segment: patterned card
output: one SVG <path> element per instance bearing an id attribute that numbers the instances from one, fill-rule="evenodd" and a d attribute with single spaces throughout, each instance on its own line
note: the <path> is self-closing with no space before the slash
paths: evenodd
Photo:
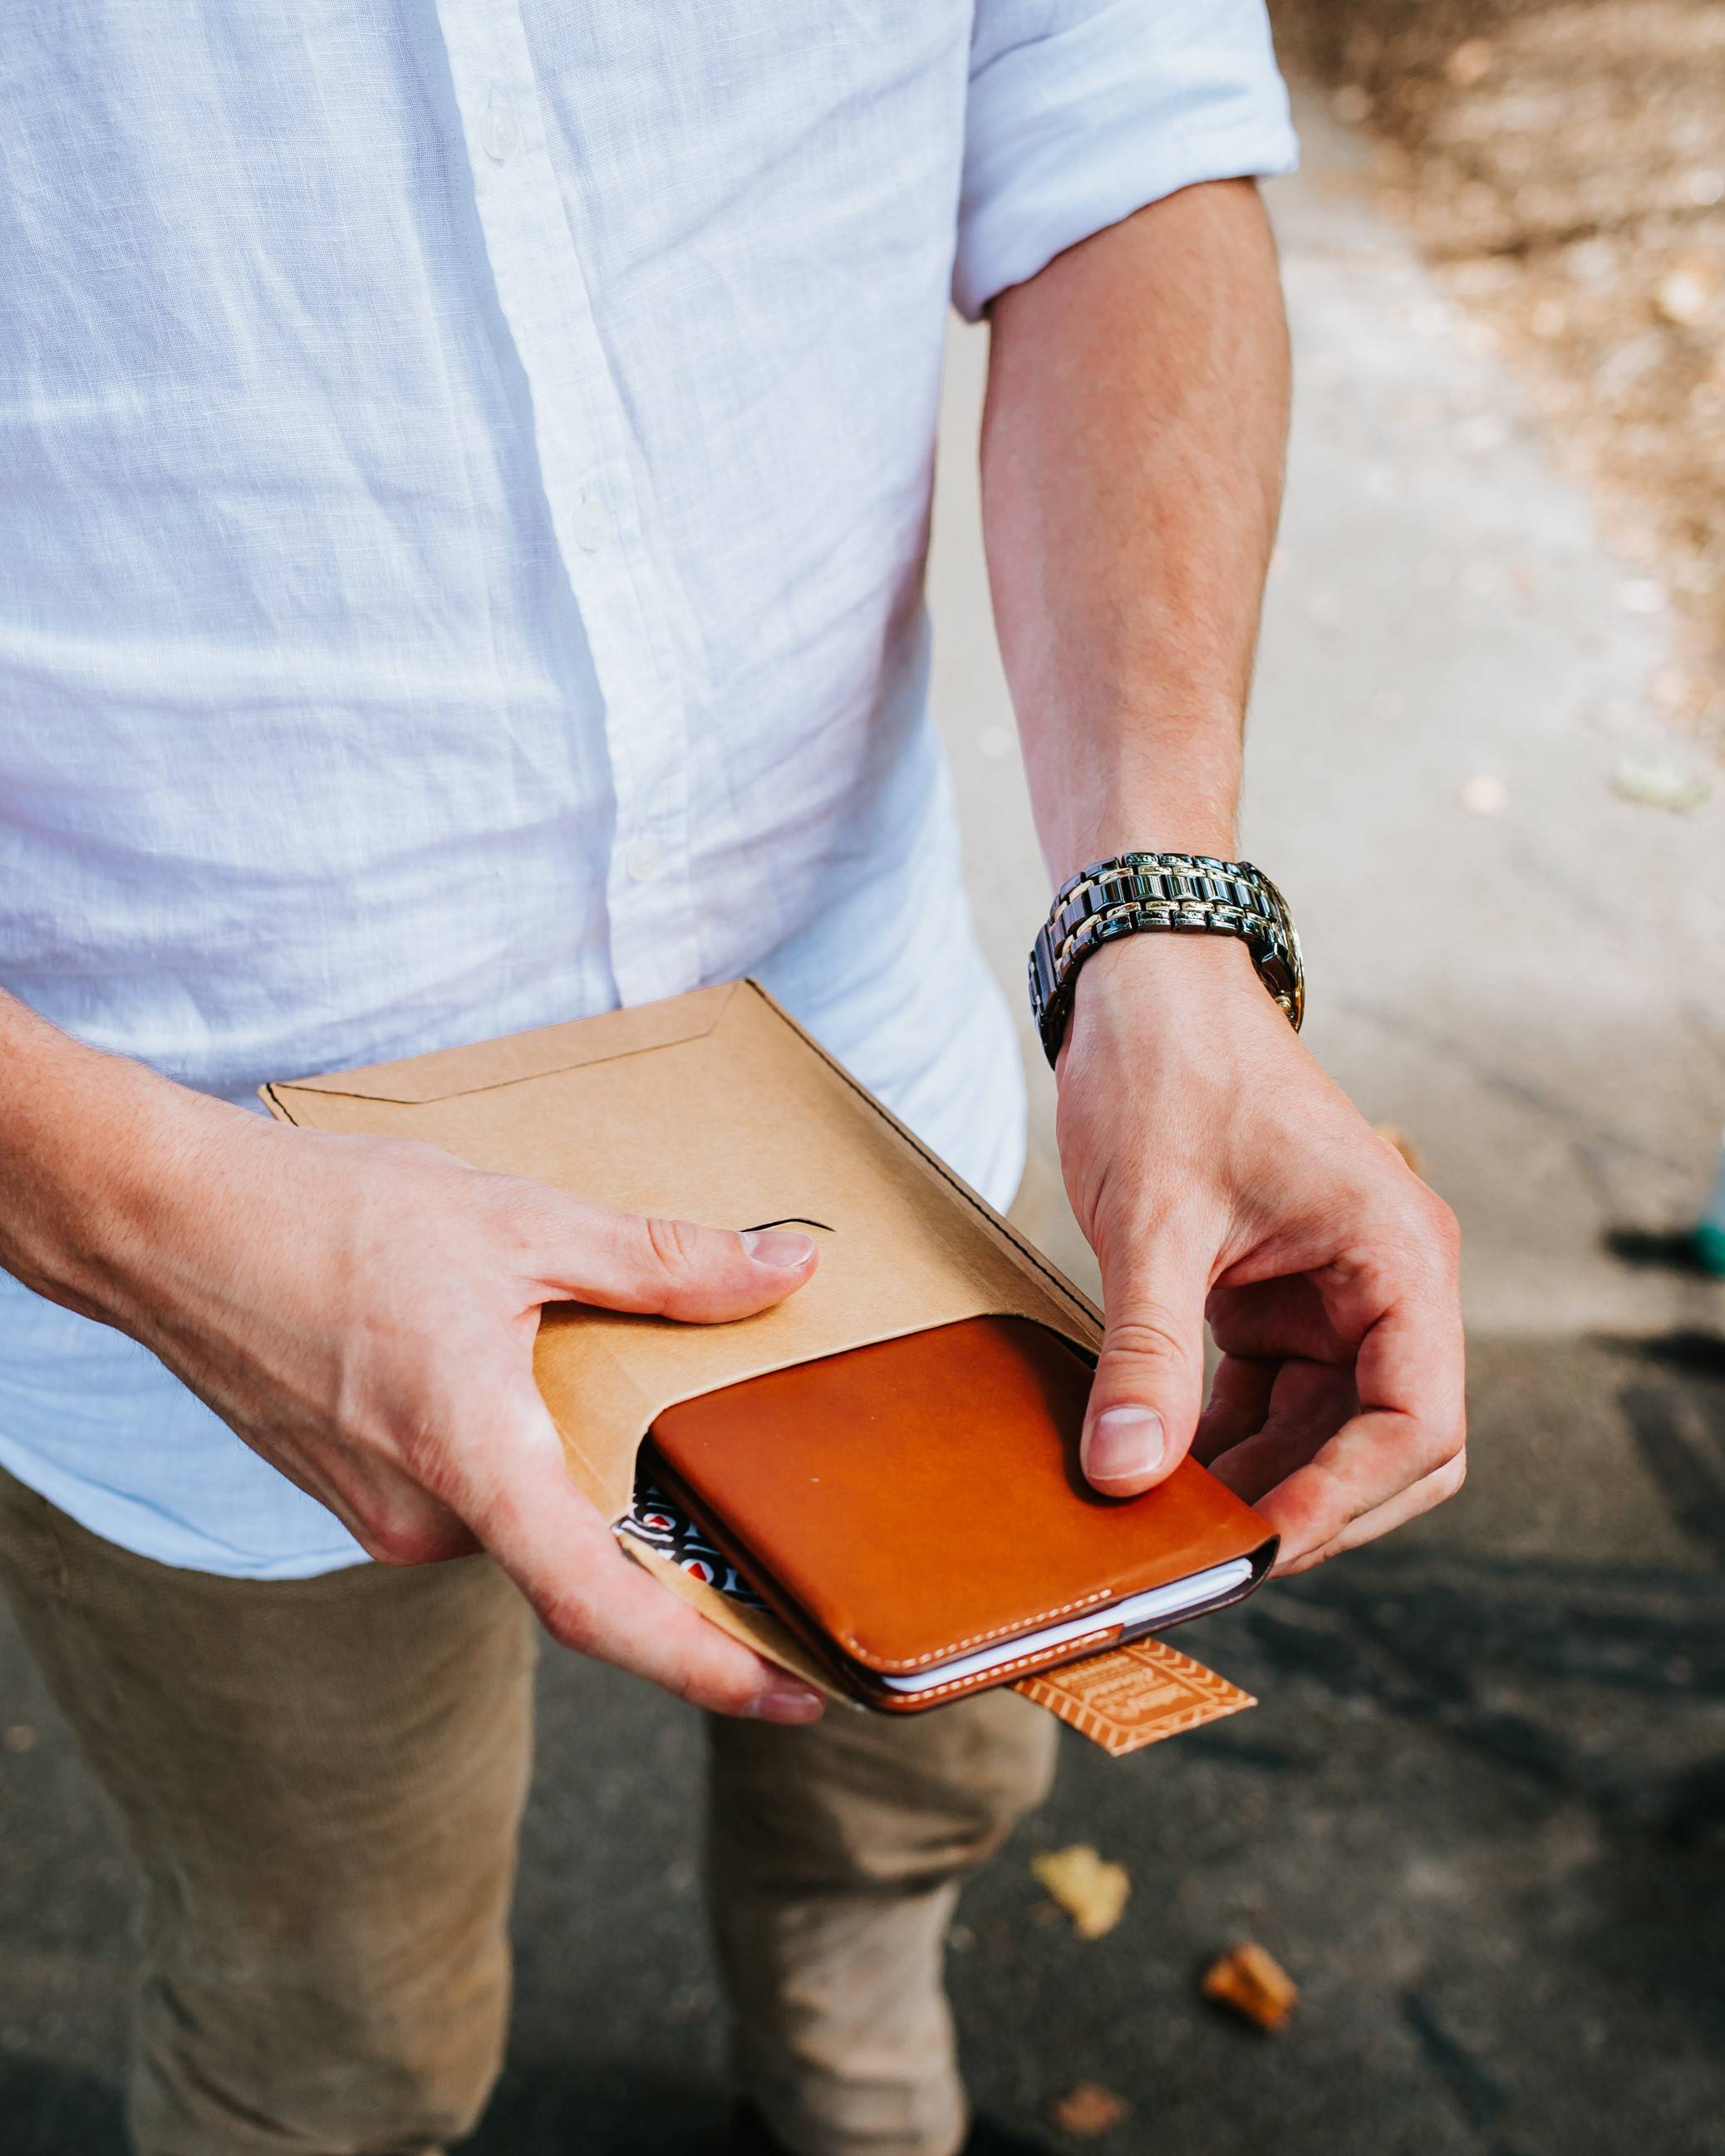
<path id="1" fill-rule="evenodd" d="M 617 1522 L 617 1532 L 626 1534 L 672 1562 L 694 1578 L 749 1608 L 765 1610 L 767 1604 L 697 1526 L 644 1475 L 638 1478 L 630 1510 Z"/>
<path id="2" fill-rule="evenodd" d="M 1256 1705 L 1255 1698 L 1165 1643 L 1147 1637 L 1079 1662 L 1019 1681 L 1013 1689 L 1053 1713 L 1113 1756 L 1120 1756 Z"/>

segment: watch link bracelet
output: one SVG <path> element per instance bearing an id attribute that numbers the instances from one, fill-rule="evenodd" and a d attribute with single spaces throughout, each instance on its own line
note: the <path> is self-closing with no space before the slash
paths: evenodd
<path id="1" fill-rule="evenodd" d="M 1079 971 L 1086 959 L 1110 939 L 1151 930 L 1193 931 L 1237 937 L 1246 942 L 1260 978 L 1297 1032 L 1304 1014 L 1304 973 L 1298 938 L 1285 901 L 1276 885 L 1251 863 L 1178 853 L 1131 853 L 1088 865 L 1062 885 L 1029 952 L 1029 1000 L 1049 1063 L 1054 1065 L 1068 1023 Z"/>

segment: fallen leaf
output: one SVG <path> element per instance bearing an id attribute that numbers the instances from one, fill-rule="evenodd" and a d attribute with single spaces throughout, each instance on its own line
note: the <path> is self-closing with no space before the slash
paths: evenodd
<path id="1" fill-rule="evenodd" d="M 1106 2133 L 1123 2120 L 1129 2107 L 1117 2093 L 1096 2082 L 1079 2082 L 1050 2107 L 1050 2122 L 1060 2132 L 1077 2138 L 1090 2138 Z"/>
<path id="2" fill-rule="evenodd" d="M 1093 1845 L 1076 1845 L 1031 1859 L 1031 1871 L 1050 1897 L 1067 1912 L 1079 1937 L 1095 1940 L 1111 1930 L 1120 1921 L 1131 1891 L 1130 1876 L 1122 1866 L 1101 1859 Z"/>
<path id="3" fill-rule="evenodd" d="M 1622 758 L 1612 773 L 1612 786 L 1620 797 L 1633 803 L 1677 813 L 1686 813 L 1700 806 L 1710 798 L 1711 788 L 1704 778 L 1683 765 L 1663 757 L 1631 757 Z"/>
<path id="4" fill-rule="evenodd" d="M 1298 1987 L 1261 1944 L 1248 1940 L 1217 1959 L 1201 1980 L 1202 1995 L 1230 2009 L 1262 2030 L 1279 2029 L 1286 2020 L 1298 1999 Z"/>
<path id="5" fill-rule="evenodd" d="M 1405 1129 L 1391 1122 L 1378 1122 L 1373 1127 L 1378 1136 L 1385 1140 L 1399 1155 L 1414 1173 L 1424 1177 L 1425 1170 L 1424 1159 L 1414 1139 Z"/>

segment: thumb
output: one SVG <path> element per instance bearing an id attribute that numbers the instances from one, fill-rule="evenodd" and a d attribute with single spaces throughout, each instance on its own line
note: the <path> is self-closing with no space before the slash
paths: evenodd
<path id="1" fill-rule="evenodd" d="M 1104 1268 L 1105 1337 L 1086 1411 L 1081 1457 L 1086 1477 L 1102 1494 L 1120 1498 L 1137 1495 L 1166 1479 L 1189 1449 L 1202 1403 L 1204 1370 L 1204 1310 L 1209 1283 L 1208 1260 L 1165 1245 L 1132 1253 L 1130 1270 Z"/>
<path id="2" fill-rule="evenodd" d="M 536 1270 L 544 1284 L 578 1301 L 623 1312 L 659 1315 L 694 1322 L 723 1322 L 765 1310 L 802 1286 L 814 1272 L 819 1255 L 811 1237 L 778 1228 L 739 1232 L 677 1219 L 637 1215 L 546 1193 L 535 1256 Z"/>

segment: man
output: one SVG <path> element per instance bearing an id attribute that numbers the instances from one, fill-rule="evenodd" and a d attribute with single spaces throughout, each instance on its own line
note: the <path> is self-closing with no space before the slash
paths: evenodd
<path id="1" fill-rule="evenodd" d="M 904 1725 L 836 1713 L 655 1588 L 567 1483 L 529 1362 L 541 1306 L 560 1297 L 719 1322 L 795 1292 L 815 1264 L 806 1239 L 627 1219 L 412 1147 L 279 1129 L 249 1111 L 261 1078 L 400 1056 L 754 973 L 995 1203 L 1014 1192 L 1023 1108 L 1009 1022 L 968 924 L 946 785 L 927 718 L 921 584 L 945 305 L 993 319 L 983 490 L 995 603 L 1050 874 L 1137 848 L 1231 855 L 1242 716 L 1281 478 L 1286 354 L 1273 254 L 1252 180 L 1293 157 L 1258 0 L 867 0 L 840 8 L 533 0 L 180 0 L 170 9 L 26 3 L 0 32 L 4 289 L 0 400 L 12 518 L 0 574 L 0 1094 L 3 1567 L 23 1630 L 126 1825 L 146 1882 L 131 2128 L 143 2156 L 429 2151 L 467 2129 L 495 2072 L 507 1990 L 504 1922 L 528 1752 L 529 1622 L 712 1711 L 714 1902 L 743 2092 L 738 2145 L 816 2156 L 951 2156 L 969 2134 L 938 1972 L 956 1884 L 1045 1786 L 1046 1720 L 999 1694 Z M 1064 1177 L 1103 1269 L 1109 1327 L 1084 1443 L 1086 1471 L 1112 1494 L 1150 1487 L 1194 1444 L 1272 1518 L 1292 1570 L 1393 1527 L 1456 1486 L 1463 1458 L 1452 1224 L 1307 1056 L 1238 939 L 1141 933 L 1099 950 L 1080 974 L 1059 1061 Z M 1225 1358 L 1200 1415 L 1205 1309 Z"/>

